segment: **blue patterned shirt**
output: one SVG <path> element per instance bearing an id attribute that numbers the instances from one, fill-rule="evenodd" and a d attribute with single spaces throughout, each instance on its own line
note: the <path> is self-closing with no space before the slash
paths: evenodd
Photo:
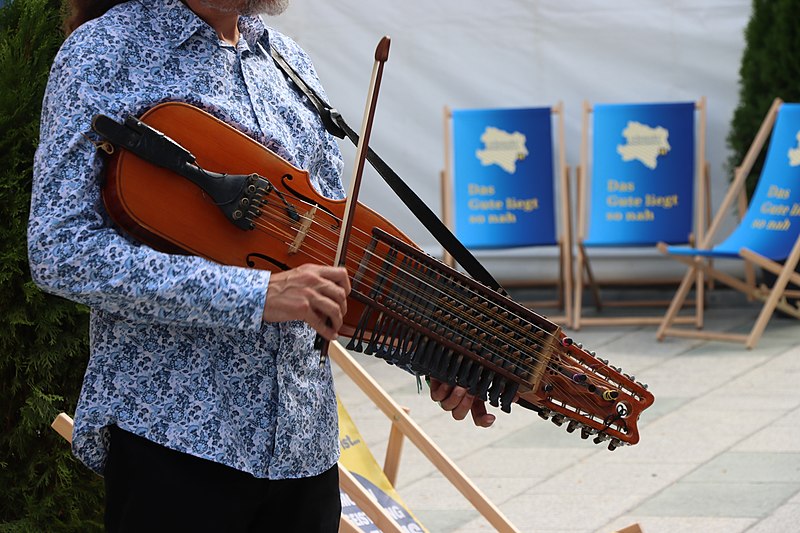
<path id="1" fill-rule="evenodd" d="M 264 271 L 215 264 L 201 258 L 162 254 L 122 236 L 107 217 L 100 195 L 104 162 L 88 139 L 92 117 L 99 112 L 120 121 L 128 114 L 139 115 L 159 102 L 184 101 L 208 111 L 309 172 L 315 187 L 326 197 L 341 198 L 342 157 L 334 139 L 325 132 L 315 111 L 256 45 L 275 46 L 313 88 L 323 92 L 309 58 L 291 39 L 265 26 L 257 16 L 240 18 L 241 39 L 235 47 L 220 41 L 213 29 L 178 0 L 133 0 L 114 7 L 101 18 L 85 23 L 67 39 L 54 62 L 43 106 L 40 145 L 36 155 L 29 232 L 29 256 L 33 278 L 44 290 L 87 305 L 92 309 L 90 331 L 91 353 L 75 417 L 73 452 L 92 469 L 102 474 L 107 454 L 107 426 L 113 424 L 170 448 L 227 465 L 256 476 L 277 479 L 317 475 L 334 465 L 339 454 L 336 404 L 330 365 L 319 365 L 319 354 L 313 350 L 314 331 L 302 322 L 262 323 L 262 316 L 270 274 Z"/>

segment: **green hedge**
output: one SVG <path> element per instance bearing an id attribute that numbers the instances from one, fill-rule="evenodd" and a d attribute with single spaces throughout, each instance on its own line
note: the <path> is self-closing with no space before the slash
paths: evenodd
<path id="1" fill-rule="evenodd" d="M 728 163 L 729 175 L 733 177 L 733 168 L 741 163 L 756 134 L 774 98 L 779 97 L 788 102 L 800 102 L 800 26 L 797 21 L 800 10 L 800 0 L 753 0 L 751 18 L 745 30 L 745 45 L 740 68 L 740 81 L 739 104 L 735 111 L 727 141 L 732 153 Z M 763 163 L 764 151 L 750 174 L 747 184 L 749 195 L 754 190 Z"/>
<path id="2" fill-rule="evenodd" d="M 27 260 L 26 229 L 29 210 L 33 155 L 37 144 L 42 99 L 51 62 L 63 39 L 61 31 L 61 3 L 56 0 L 7 0 L 0 8 L 0 221 L 0 323 L 4 324 L 0 332 L 0 416 L 3 420 L 0 435 L 0 531 L 93 531 L 101 529 L 103 492 L 102 481 L 72 457 L 67 443 L 49 427 L 53 419 L 61 410 L 73 414 L 88 355 L 88 311 L 76 304 L 42 293 L 31 281 Z"/>

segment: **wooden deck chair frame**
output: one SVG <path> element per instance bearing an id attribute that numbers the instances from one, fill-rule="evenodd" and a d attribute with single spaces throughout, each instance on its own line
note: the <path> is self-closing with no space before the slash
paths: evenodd
<path id="1" fill-rule="evenodd" d="M 520 531 L 505 516 L 443 452 L 409 415 L 407 411 L 394 401 L 390 396 L 366 371 L 338 341 L 332 341 L 329 346 L 329 356 L 345 373 L 392 422 L 383 470 L 392 486 L 396 484 L 399 463 L 404 437 L 408 439 L 474 507 L 496 530 L 511 533 Z M 397 522 L 340 462 L 338 468 L 341 488 L 373 522 L 383 533 L 404 533 L 403 529 Z M 71 444 L 73 420 L 66 414 L 61 412 L 53 421 L 52 428 Z M 342 516 L 339 529 L 343 533 L 361 533 L 361 529 Z"/>
<path id="2" fill-rule="evenodd" d="M 576 201 L 577 221 L 576 225 L 575 282 L 572 328 L 578 331 L 582 326 L 629 325 L 659 325 L 664 317 L 638 314 L 626 316 L 597 316 L 589 317 L 583 316 L 584 290 L 588 286 L 598 311 L 605 307 L 626 307 L 630 308 L 657 307 L 667 308 L 670 300 L 633 300 L 621 302 L 613 301 L 603 302 L 600 295 L 600 283 L 594 275 L 584 241 L 587 234 L 587 213 L 588 189 L 591 177 L 589 159 L 589 118 L 594 109 L 588 101 L 584 101 L 583 107 L 582 130 L 580 153 L 580 163 L 576 172 Z M 696 128 L 695 193 L 694 235 L 690 236 L 690 241 L 699 242 L 704 237 L 710 212 L 710 199 L 709 166 L 705 159 L 706 143 L 706 98 L 702 97 L 694 104 L 698 116 Z M 697 299 L 693 316 L 678 316 L 674 319 L 680 323 L 692 323 L 698 326 L 702 320 L 704 290 L 706 285 L 702 272 L 698 272 Z M 640 285 L 669 283 L 673 280 L 653 279 L 636 280 Z"/>
<path id="3" fill-rule="evenodd" d="M 519 302 L 535 310 L 542 308 L 556 308 L 564 311 L 560 314 L 547 315 L 550 320 L 570 327 L 573 315 L 573 251 L 569 169 L 566 163 L 564 132 L 564 104 L 559 102 L 551 108 L 552 114 L 556 116 L 556 128 L 555 135 L 557 139 L 556 158 L 555 162 L 559 196 L 557 203 L 559 232 L 557 245 L 559 258 L 557 279 L 553 281 L 544 281 L 539 279 L 515 280 L 514 286 L 555 285 L 557 298 L 550 300 L 536 300 Z M 444 122 L 444 168 L 440 176 L 443 221 L 448 228 L 454 229 L 453 212 L 453 194 L 452 145 L 451 130 L 452 110 L 445 105 L 443 116 Z M 454 259 L 445 251 L 443 255 L 443 262 L 452 268 L 456 265 Z"/>
<path id="4" fill-rule="evenodd" d="M 786 297 L 800 297 L 800 290 L 788 289 L 789 282 L 800 288 L 800 274 L 794 272 L 800 260 L 800 237 L 799 235 L 788 257 L 782 265 L 743 247 L 739 252 L 740 258 L 744 261 L 745 273 L 744 281 L 716 269 L 707 257 L 669 255 L 666 244 L 660 243 L 658 247 L 664 254 L 685 264 L 689 267 L 660 325 L 656 335 L 658 340 L 662 340 L 667 336 L 672 336 L 736 342 L 743 343 L 749 350 L 756 345 L 776 308 L 796 318 L 800 318 L 800 308 L 788 304 Z M 764 301 L 760 312 L 749 333 L 743 334 L 706 330 L 702 331 L 674 327 L 677 315 L 684 304 L 699 272 L 742 293 L 750 300 Z M 739 213 L 743 213 L 745 181 L 771 133 L 783 101 L 777 97 L 772 104 L 741 164 L 735 169 L 734 178 L 705 237 L 700 244 L 700 248 L 709 248 L 714 240 L 724 218 L 730 211 L 735 202 L 739 201 Z M 776 275 L 777 279 L 771 289 L 755 285 L 753 269 L 756 265 Z M 703 326 L 702 321 L 698 328 Z"/>

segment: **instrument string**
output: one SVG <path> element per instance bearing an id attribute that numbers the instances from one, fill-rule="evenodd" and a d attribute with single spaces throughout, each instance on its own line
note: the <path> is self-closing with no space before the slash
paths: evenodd
<path id="1" fill-rule="evenodd" d="M 482 330 L 487 331 L 483 323 L 477 323 L 472 320 L 469 315 L 459 311 L 456 305 L 450 305 L 446 299 L 441 301 L 441 306 L 457 315 L 463 320 L 471 325 L 474 331 Z M 521 352 L 530 353 L 531 347 L 518 344 L 515 339 L 496 327 L 492 327 L 488 332 L 498 338 L 506 341 L 509 345 L 513 345 Z M 419 282 L 436 291 L 452 298 L 457 301 L 461 295 L 456 292 L 450 291 L 446 293 L 438 286 L 434 286 L 420 279 L 414 273 L 405 272 L 410 276 L 415 278 Z M 308 230 L 307 235 L 314 239 L 322 245 L 331 248 L 330 239 L 325 239 L 321 233 Z M 494 354 L 503 362 L 508 363 L 528 371 L 529 367 L 520 362 L 519 359 L 509 359 L 501 354 Z M 302 223 L 286 220 L 287 217 L 280 215 L 282 210 L 277 209 L 278 216 L 284 224 L 288 222 L 293 226 L 302 225 Z M 370 253 L 364 247 L 364 242 L 360 240 L 353 240 L 358 247 L 366 253 Z M 287 241 L 292 241 L 294 238 L 285 231 L 281 231 Z M 402 283 L 406 290 L 413 293 L 415 287 Z M 506 326 L 513 330 L 513 325 L 510 321 L 506 320 Z M 275 217 L 275 209 L 268 210 L 274 219 Z M 312 220 L 308 227 L 315 227 L 318 225 Z M 327 263 L 326 258 L 312 258 Z M 540 331 L 545 335 L 553 336 L 542 329 Z M 485 301 L 486 299 L 470 290 L 474 296 L 479 296 Z M 543 353 L 533 350 L 535 355 L 541 355 Z M 354 229 L 362 234 L 366 233 L 356 228 Z M 485 305 L 495 305 L 487 301 Z M 398 264 L 397 269 L 404 270 Z M 299 231 L 298 227 L 294 227 L 294 230 Z M 503 319 L 498 322 L 502 325 Z M 367 267 L 375 273 L 374 269 Z M 515 316 L 518 320 L 523 320 Z M 396 282 L 399 280 L 392 280 Z"/>
<path id="2" fill-rule="evenodd" d="M 395 269 L 402 272 L 439 295 L 438 306 L 453 313 L 472 328 L 472 342 L 480 342 L 481 336 L 474 333 L 479 331 L 505 341 L 509 346 L 513 346 L 521 354 L 532 355 L 533 365 L 519 359 L 510 358 L 494 350 L 487 350 L 493 357 L 489 360 L 508 370 L 522 370 L 530 373 L 539 361 L 538 356 L 545 356 L 542 352 L 524 344 L 520 344 L 513 336 L 514 331 L 521 332 L 516 326 L 527 320 L 508 310 L 503 312 L 508 317 L 495 317 L 495 321 L 501 326 L 505 325 L 512 334 L 508 334 L 498 327 L 487 328 L 484 323 L 473 320 L 471 316 L 460 309 L 471 304 L 462 300 L 462 294 L 452 290 L 443 291 L 440 285 L 434 285 L 418 277 L 414 271 L 405 270 L 401 265 L 394 265 Z M 268 214 L 268 224 L 258 224 L 271 234 L 277 233 L 282 236 L 287 246 L 293 242 L 295 237 L 289 232 L 300 233 L 304 219 L 308 226 L 305 236 L 319 243 L 320 247 L 333 251 L 335 239 L 334 231 L 301 213 L 301 220 L 295 220 L 287 215 L 280 207 L 267 204 L 267 207 L 261 206 L 262 215 L 254 217 L 259 221 L 264 219 L 263 213 Z M 380 263 L 383 259 L 367 249 L 365 241 L 355 237 L 350 241 L 356 252 L 368 254 Z M 459 284 L 462 290 L 466 289 L 473 299 L 486 306 L 496 307 L 496 305 L 481 294 Z M 399 279 L 391 279 L 392 283 L 413 294 L 417 288 Z M 566 379 L 574 381 L 574 377 L 583 373 L 579 367 L 573 374 L 558 367 L 556 371 Z M 307 252 L 314 247 L 302 247 L 304 254 L 311 259 L 325 264 L 331 260 L 327 257 L 314 257 Z M 568 397 L 574 396 L 558 380 L 550 384 Z M 377 277 L 379 271 L 372 267 L 371 262 L 367 262 L 367 270 Z M 363 237 L 369 235 L 364 231 L 354 226 L 353 231 Z M 442 326 L 450 330 L 453 335 L 463 335 L 449 327 L 448 323 L 442 322 Z M 552 334 L 537 326 L 537 330 L 547 337 L 554 337 Z M 600 406 L 600 397 L 589 396 L 592 402 Z M 447 297 L 454 299 L 457 304 L 449 304 Z M 299 198 L 294 199 L 311 207 L 311 205 Z M 288 224 L 292 230 L 281 229 Z M 417 307 L 417 311 L 424 312 Z"/>
<path id="3" fill-rule="evenodd" d="M 529 346 L 520 346 L 515 340 L 496 327 L 492 327 L 488 332 L 498 338 L 504 338 L 521 352 L 529 354 L 533 353 L 534 364 L 529 365 L 518 358 L 514 359 L 509 358 L 493 349 L 486 350 L 493 356 L 491 360 L 509 370 L 522 370 L 529 373 L 538 361 L 537 356 L 544 356 L 541 352 Z M 316 241 L 322 246 L 332 250 L 333 246 L 330 238 L 326 238 L 324 233 L 334 235 L 333 229 L 324 229 L 320 231 L 311 230 L 322 226 L 311 219 L 307 229 L 306 237 Z M 284 225 L 289 224 L 296 234 L 303 225 L 303 221 L 295 221 L 283 215 L 281 209 L 266 209 L 271 218 L 276 218 Z M 456 307 L 440 299 L 440 307 L 445 307 L 458 314 L 461 319 L 470 324 L 474 331 L 482 330 L 487 331 L 483 323 L 477 323 L 469 316 L 457 311 Z M 557 365 L 554 371 L 562 376 L 565 380 L 575 382 L 575 377 L 582 374 L 581 369 L 573 369 L 572 373 L 563 369 L 561 365 Z M 561 398 L 571 398 L 575 396 L 558 380 L 551 380 L 550 385 L 561 394 Z M 351 241 L 353 247 L 377 258 L 375 254 L 366 249 L 364 241 L 354 235 Z M 439 285 L 435 286 L 421 279 L 414 273 L 407 271 L 408 274 L 435 291 L 447 295 Z M 392 283 L 398 283 L 409 292 L 413 294 L 415 287 L 395 278 Z M 294 237 L 287 231 L 281 230 L 287 246 L 294 241 Z M 589 401 L 599 406 L 601 405 L 600 396 L 589 395 Z M 310 258 L 327 264 L 329 258 L 325 257 Z M 372 268 L 369 261 L 366 268 L 377 276 L 377 269 Z M 456 300 L 460 295 L 451 291 L 449 295 Z M 367 233 L 357 228 L 353 229 L 362 236 Z M 309 249 L 314 250 L 314 247 L 304 247 L 304 250 Z M 546 335 L 550 335 L 544 330 L 538 330 Z M 399 265 L 395 266 L 400 270 L 405 270 Z M 271 226 L 282 225 L 271 222 Z M 453 335 L 458 333 L 450 328 Z M 448 327 L 447 323 L 442 323 L 443 327 Z M 473 331 L 471 337 L 476 337 Z M 412 309 L 416 307 L 409 305 Z"/>
<path id="4" fill-rule="evenodd" d="M 440 307 L 444 307 L 458 315 L 464 320 L 469 321 L 476 331 L 477 327 L 481 327 L 485 330 L 482 324 L 477 324 L 471 321 L 467 315 L 459 311 L 456 306 L 450 304 L 445 300 L 441 302 Z M 495 328 L 490 332 L 495 335 L 495 337 L 503 339 L 515 345 L 514 339 L 509 337 L 501 331 Z M 323 239 L 318 237 L 318 233 L 310 232 L 307 234 L 322 244 L 324 244 Z M 405 288 L 407 291 L 411 292 L 415 288 L 410 285 L 401 282 L 401 289 Z M 499 354 L 498 354 L 504 362 L 513 363 L 519 365 L 517 361 L 508 359 Z M 444 293 L 439 286 L 434 286 L 430 284 L 425 284 L 430 287 L 440 293 Z M 459 295 L 451 291 L 451 292 L 445 296 L 457 297 Z M 363 251 L 363 241 L 358 241 L 354 240 L 361 248 Z M 293 239 L 284 232 L 285 237 L 287 241 Z M 521 346 L 516 346 L 521 349 L 528 349 L 531 347 Z M 420 280 L 418 277 L 414 276 L 419 282 L 424 283 L 424 280 Z M 397 278 L 393 282 L 398 283 Z M 397 267 L 402 271 L 402 267 Z M 321 257 L 317 259 L 324 260 Z M 374 269 L 370 269 L 375 273 Z M 539 352 L 537 355 L 541 355 Z"/>
<path id="5" fill-rule="evenodd" d="M 511 359 L 493 350 L 486 350 L 491 352 L 497 358 L 499 358 L 506 368 L 510 365 L 514 365 L 517 370 L 523 370 L 527 371 L 529 368 L 518 360 Z M 402 283 L 398 283 L 398 279 L 393 279 L 392 282 L 401 285 L 399 289 L 405 289 L 408 293 L 412 293 L 414 287 L 408 284 Z M 452 336 L 459 333 L 445 322 L 438 322 L 442 327 L 447 328 Z M 406 299 L 403 304 L 413 310 L 421 311 L 419 305 L 415 305 Z M 440 302 L 439 307 L 453 307 L 444 302 Z M 496 337 L 502 336 L 500 331 L 494 331 Z M 473 329 L 477 330 L 476 326 L 480 325 L 472 322 Z M 461 319 L 469 320 L 468 316 L 462 316 Z M 439 317 L 435 316 L 431 318 L 435 321 Z M 434 288 L 433 285 L 428 284 L 429 287 Z M 530 349 L 525 351 L 530 354 Z M 374 269 L 370 268 L 371 271 L 376 272 Z M 354 238 L 353 243 L 357 241 Z M 458 311 L 454 309 L 452 311 Z M 537 355 L 540 355 L 537 351 Z M 462 315 L 463 313 L 458 313 Z"/>
<path id="6" fill-rule="evenodd" d="M 440 306 L 466 320 L 470 322 L 473 327 L 481 329 L 499 338 L 503 338 L 509 342 L 514 343 L 513 339 L 496 328 L 487 331 L 484 325 L 469 320 L 468 315 L 458 309 L 457 305 L 451 304 L 445 299 L 440 299 Z M 404 270 L 401 265 L 395 265 L 398 270 L 403 272 L 408 276 L 415 279 L 421 284 L 445 297 L 449 296 L 455 299 L 460 295 L 452 291 L 446 292 L 439 286 L 428 283 L 417 276 L 411 271 Z M 321 232 L 308 231 L 306 237 L 318 242 L 320 246 L 332 250 L 333 247 L 329 239 L 325 239 Z M 267 212 L 273 220 L 277 217 L 282 218 L 279 222 L 296 226 L 302 224 L 281 215 L 281 210 L 277 210 L 262 210 L 262 216 L 258 219 L 264 219 L 263 212 Z M 269 227 L 269 232 L 281 235 L 287 245 L 295 239 L 284 229 L 277 230 L 271 229 L 278 225 L 274 223 L 264 224 L 258 224 L 263 228 Z M 375 254 L 368 251 L 365 247 L 365 243 L 361 239 L 353 238 L 353 244 L 356 249 L 370 255 L 377 260 L 383 260 Z M 402 289 L 413 292 L 416 287 L 397 279 L 391 280 Z M 326 262 L 327 257 L 311 257 L 311 254 L 306 253 L 311 259 Z M 371 267 L 368 261 L 367 268 L 372 274 L 377 275 L 377 270 Z M 310 227 L 317 227 L 316 223 L 312 222 Z M 527 349 L 528 347 L 516 346 L 521 349 Z M 362 233 L 357 227 L 353 230 Z M 295 232 L 300 228 L 294 227 Z M 503 358 L 507 362 L 514 362 Z"/>
<path id="7" fill-rule="evenodd" d="M 503 363 L 507 364 L 504 366 L 515 365 L 520 370 L 524 370 L 527 368 L 519 362 L 504 356 L 491 350 L 488 350 L 496 357 L 501 358 Z M 401 282 L 397 279 L 393 279 L 391 282 L 397 284 L 399 289 L 406 289 L 410 294 L 414 288 L 413 286 L 405 282 Z M 416 305 L 404 298 L 403 304 L 410 308 L 410 309 L 420 311 L 419 305 Z M 449 329 L 450 333 L 453 334 L 458 333 L 445 322 L 438 322 L 443 327 Z M 439 297 L 439 307 L 454 307 Z M 367 270 L 377 276 L 378 270 L 368 265 Z M 355 245 L 358 239 L 352 238 L 351 243 Z M 429 287 L 433 288 L 434 286 L 430 284 L 425 284 Z M 480 325 L 472 323 L 473 328 Z M 432 319 L 436 321 L 437 317 L 433 315 Z M 500 336 L 500 332 L 495 332 L 498 337 Z M 326 259 L 324 258 L 311 258 L 314 259 Z M 286 239 L 287 245 L 290 239 Z M 372 257 L 376 257 L 374 253 Z M 454 308 L 452 311 L 456 311 Z M 467 318 L 466 316 L 461 318 Z"/>

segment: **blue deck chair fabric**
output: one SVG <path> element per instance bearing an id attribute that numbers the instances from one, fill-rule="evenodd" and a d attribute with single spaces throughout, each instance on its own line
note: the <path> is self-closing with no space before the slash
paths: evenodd
<path id="1" fill-rule="evenodd" d="M 696 249 L 658 244 L 661 251 L 689 267 L 656 333 L 656 339 L 661 340 L 668 336 L 739 342 L 752 349 L 759 340 L 776 309 L 785 315 L 800 319 L 800 308 L 789 300 L 800 296 L 800 274 L 796 270 L 800 260 L 800 104 L 787 104 L 776 98 L 735 176 L 708 233 Z M 679 328 L 673 325 L 691 289 L 702 290 L 696 278 L 698 272 L 746 295 L 750 300 L 764 302 L 753 325 L 747 333 Z M 732 233 L 718 245 L 712 245 L 721 222 L 734 203 L 734 199 L 743 191 L 746 178 L 768 138 L 770 139 L 765 161 L 758 184 L 745 215 Z M 733 258 L 743 260 L 746 266 L 756 265 L 775 276 L 775 281 L 771 285 L 763 284 L 758 286 L 751 280 L 744 281 L 715 267 L 711 261 L 716 258 Z"/>
<path id="2" fill-rule="evenodd" d="M 756 188 L 745 216 L 729 237 L 719 244 L 707 249 L 672 246 L 667 247 L 668 254 L 738 258 L 743 247 L 775 261 L 782 261 L 787 258 L 800 233 L 800 104 L 783 103 L 780 109 L 773 130 L 764 165 Z"/>
<path id="3" fill-rule="evenodd" d="M 661 299 L 616 299 L 607 303 L 608 307 L 636 309 L 634 313 L 601 315 L 606 303 L 602 302 L 600 286 L 592 271 L 589 250 L 600 248 L 655 248 L 659 243 L 678 244 L 694 243 L 705 228 L 697 206 L 706 206 L 705 189 L 705 97 L 696 102 L 629 103 L 584 105 L 578 207 L 577 267 L 573 327 L 578 330 L 583 325 L 646 325 L 659 323 L 662 317 L 642 312 L 641 308 L 665 306 Z M 596 316 L 583 316 L 584 286 L 589 288 L 595 302 Z M 682 316 L 678 320 L 699 323 L 700 315 L 698 310 L 693 317 Z M 627 279 L 618 277 L 611 282 L 617 285 L 625 285 Z M 635 281 L 646 280 L 645 275 Z"/>
<path id="4" fill-rule="evenodd" d="M 456 235 L 469 249 L 496 249 L 557 244 L 556 215 L 554 195 L 554 172 L 551 107 L 536 108 L 452 110 L 453 145 L 454 230 Z"/>
<path id="5" fill-rule="evenodd" d="M 694 230 L 695 146 L 695 102 L 680 102 L 675 103 L 617 104 L 599 104 L 594 106 L 592 154 L 591 190 L 587 208 L 589 213 L 587 233 L 582 245 L 589 247 L 651 246 L 661 241 L 669 243 L 688 243 Z"/>
<path id="6" fill-rule="evenodd" d="M 558 272 L 555 278 L 543 279 L 539 274 L 512 281 L 539 285 L 554 285 L 556 290 L 555 299 L 540 299 L 520 302 L 532 308 L 556 308 L 565 310 L 563 314 L 551 315 L 550 319 L 570 326 L 572 317 L 573 285 L 573 256 L 571 211 L 568 176 L 564 146 L 564 106 L 561 102 L 551 107 L 444 110 L 448 125 L 445 130 L 446 168 L 442 174 L 443 186 L 443 211 L 455 235 L 469 248 L 476 250 L 507 250 L 521 248 L 556 247 L 558 254 Z M 452 258 L 445 254 L 444 261 L 453 266 Z"/>

